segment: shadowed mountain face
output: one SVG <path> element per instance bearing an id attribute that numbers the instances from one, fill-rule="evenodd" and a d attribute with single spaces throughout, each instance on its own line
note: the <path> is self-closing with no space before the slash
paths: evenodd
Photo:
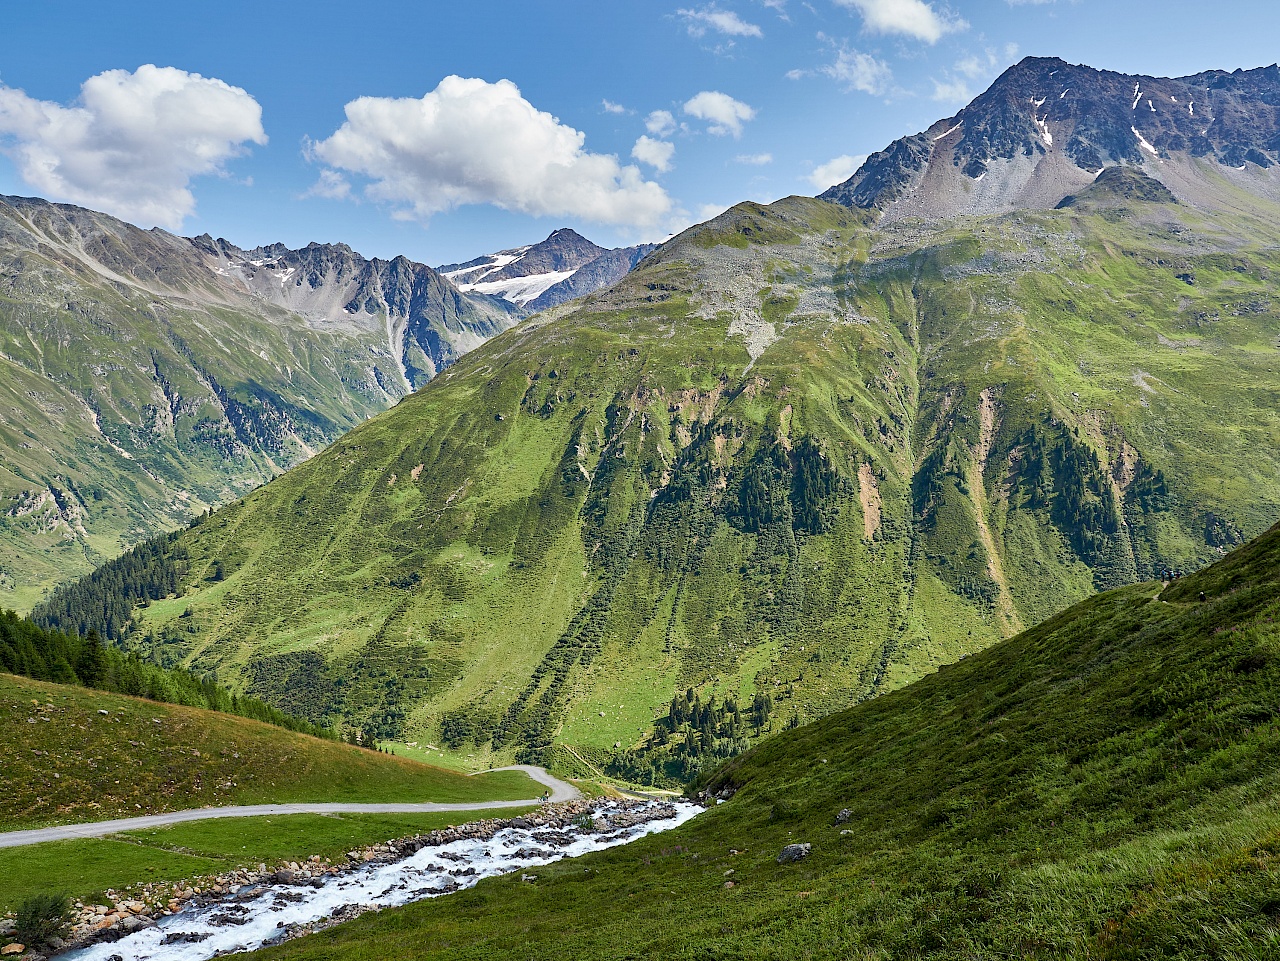
<path id="1" fill-rule="evenodd" d="M 823 193 L 822 198 L 846 205 L 882 210 L 894 217 L 943 217 L 1055 206 L 1068 194 L 1078 192 L 1105 167 L 1122 164 L 1142 166 L 1179 194 L 1220 193 L 1225 184 L 1277 196 L 1280 186 L 1275 167 L 1280 157 L 1280 67 L 1208 72 L 1177 79 L 1125 75 L 1069 64 L 1057 58 L 1028 58 L 1008 70 L 986 91 L 958 113 L 871 156 L 853 177 Z"/>
<path id="2" fill-rule="evenodd" d="M 640 780 L 685 777 L 766 732 L 882 693 L 1038 621 L 1097 590 L 1200 565 L 1272 523 L 1280 503 L 1276 349 L 1280 327 L 1272 279 L 1280 269 L 1280 207 L 1259 196 L 1248 214 L 1199 210 L 1131 171 L 1089 184 L 1073 206 L 933 225 L 898 221 L 809 198 L 740 206 L 666 244 L 608 290 L 546 312 L 478 347 L 420 391 L 273 483 L 180 536 L 167 551 L 187 594 L 141 609 L 132 641 L 319 717 L 342 717 L 383 737 L 403 735 L 485 761 L 571 757 Z M 120 604 L 119 586 L 106 571 L 40 613 L 50 621 Z"/>
<path id="3" fill-rule="evenodd" d="M 508 303 L 461 292 L 431 268 L 405 260 L 369 261 L 344 246 L 313 245 L 297 252 L 279 246 L 248 252 L 206 237 L 189 240 L 158 230 L 142 230 L 100 213 L 39 200 L 0 197 L 0 606 L 24 608 L 37 601 L 43 589 L 86 571 L 138 539 L 185 521 L 195 512 L 232 499 L 325 446 L 339 434 L 400 399 L 464 352 L 516 322 Z"/>

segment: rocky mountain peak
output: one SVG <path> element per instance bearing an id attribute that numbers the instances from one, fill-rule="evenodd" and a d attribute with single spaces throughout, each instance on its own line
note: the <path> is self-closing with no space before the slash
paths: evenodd
<path id="1" fill-rule="evenodd" d="M 821 197 L 846 205 L 927 217 L 1057 206 L 1066 195 L 1079 192 L 1107 166 L 1126 165 L 1144 167 L 1161 182 L 1184 175 L 1197 160 L 1229 169 L 1267 171 L 1280 162 L 1280 68 L 1274 66 L 1230 72 L 1210 71 L 1179 79 L 1129 75 L 1069 63 L 1058 58 L 1028 57 L 1010 68 L 960 112 L 871 156 L 849 180 L 823 193 Z"/>
<path id="2" fill-rule="evenodd" d="M 624 276 L 654 245 L 644 245 L 610 250 L 593 243 L 571 228 L 559 228 L 536 244 L 497 252 L 462 263 L 442 265 L 438 270 L 464 291 L 483 293 L 504 299 L 527 314 L 603 289 Z"/>
<path id="3" fill-rule="evenodd" d="M 389 260 L 366 258 L 344 243 L 310 243 L 297 250 L 278 243 L 245 251 L 222 239 L 214 241 L 206 234 L 188 241 L 222 283 L 299 314 L 321 328 L 380 331 L 399 369 L 400 383 L 385 386 L 394 396 L 420 387 L 461 354 L 517 322 L 511 305 L 490 296 L 463 293 L 434 268 L 399 255 Z"/>

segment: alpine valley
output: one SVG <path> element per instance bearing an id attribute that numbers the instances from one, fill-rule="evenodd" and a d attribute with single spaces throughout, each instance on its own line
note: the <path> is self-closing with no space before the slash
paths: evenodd
<path id="1" fill-rule="evenodd" d="M 28 609 L 55 585 L 87 572 L 143 538 L 185 524 L 194 515 L 235 498 L 323 448 L 345 431 L 393 404 L 485 339 L 513 325 L 526 311 L 522 304 L 479 292 L 465 293 L 439 272 L 404 258 L 369 260 L 341 244 L 312 244 L 298 251 L 275 245 L 246 251 L 207 236 L 187 239 L 158 230 L 144 231 L 102 214 L 39 200 L 0 197 L 0 600 L 0 606 Z M 573 235 L 593 253 L 557 275 L 557 283 L 592 290 L 626 272 L 634 251 L 623 251 L 612 272 L 603 268 L 614 254 Z"/>
<path id="2" fill-rule="evenodd" d="M 180 476 L 208 503 L 231 489 L 200 450 L 234 454 L 242 482 L 298 457 L 392 400 L 401 401 L 250 495 L 54 594 L 35 618 L 68 631 L 95 629 L 152 657 L 209 672 L 289 712 L 391 739 L 433 741 L 468 767 L 515 759 L 653 784 L 683 781 L 764 733 L 820 717 L 897 688 L 1048 618 L 1095 592 L 1198 568 L 1269 527 L 1280 513 L 1280 69 L 1205 73 L 1175 80 L 1127 76 L 1033 57 L 1010 69 L 963 111 L 872 156 L 850 180 L 815 198 L 743 204 L 664 243 L 608 287 L 523 320 L 487 292 L 537 307 L 556 276 L 601 257 L 574 235 L 436 272 L 406 263 L 363 262 L 342 247 L 240 252 L 214 242 L 147 235 L 47 204 L 9 202 L 10 234 L 31 238 L 21 257 L 51 278 L 7 313 L 61 331 L 62 351 L 94 350 L 97 375 L 64 397 L 37 376 L 58 338 L 10 334 L 5 361 L 39 390 L 50 425 L 80 419 L 99 441 L 66 448 L 69 463 L 127 457 L 157 476 L 127 503 L 160 502 L 175 520 Z M 154 319 L 145 361 L 110 361 L 125 307 Z M 81 237 L 126 235 L 147 261 L 96 253 L 91 271 Z M 69 338 L 66 283 L 95 304 Z M 177 316 L 177 292 L 199 290 L 205 307 Z M 122 507 L 117 530 L 141 527 Z M 36 450 L 23 463 L 65 462 Z"/>

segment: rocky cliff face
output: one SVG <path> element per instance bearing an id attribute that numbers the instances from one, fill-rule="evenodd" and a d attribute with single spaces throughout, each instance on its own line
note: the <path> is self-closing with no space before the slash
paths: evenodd
<path id="1" fill-rule="evenodd" d="M 1210 204 L 1221 182 L 1245 183 L 1253 191 L 1275 194 L 1280 188 L 1275 166 L 1280 158 L 1280 67 L 1208 72 L 1180 78 L 1134 76 L 1069 64 L 1057 58 L 1027 58 L 1004 73 L 989 89 L 956 114 L 871 156 L 853 176 L 820 196 L 844 205 L 883 210 L 891 216 L 943 217 L 1055 206 L 1067 195 L 1081 190 L 1104 168 L 1117 165 L 1139 166 L 1181 195 Z"/>

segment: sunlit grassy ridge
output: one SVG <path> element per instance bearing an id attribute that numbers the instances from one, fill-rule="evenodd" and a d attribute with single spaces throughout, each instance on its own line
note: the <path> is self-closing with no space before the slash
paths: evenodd
<path id="1" fill-rule="evenodd" d="M 770 740 L 711 775 L 705 787 L 736 794 L 678 830 L 607 852 L 539 869 L 535 885 L 510 875 L 447 898 L 373 915 L 265 953 L 266 959 L 531 958 L 787 959 L 920 958 L 1261 959 L 1280 954 L 1280 557 L 1280 527 L 1217 565 L 1162 592 L 1158 583 L 1124 588 L 1088 600 L 1025 633 L 893 693 Z M 810 842 L 810 857 L 796 864 L 775 863 L 782 846 Z"/>
<path id="2" fill-rule="evenodd" d="M 479 348 L 423 390 L 343 438 L 324 453 L 181 536 L 186 595 L 147 607 L 134 638 L 153 654 L 208 670 L 303 717 L 340 719 L 381 736 L 433 743 L 478 766 L 496 757 L 538 759 L 567 744 L 591 763 L 640 781 L 684 776 L 741 748 L 757 731 L 736 722 L 680 731 L 664 745 L 649 740 L 653 721 L 691 687 L 703 703 L 770 698 L 766 733 L 901 686 L 1102 589 L 1152 577 L 1166 567 L 1193 570 L 1268 525 L 1280 509 L 1279 314 L 1274 297 L 1280 214 L 1260 200 L 1252 219 L 1086 193 L 1076 207 L 935 226 L 877 226 L 868 216 L 806 198 L 740 206 L 670 242 L 612 290 L 540 316 Z"/>
<path id="3" fill-rule="evenodd" d="M 0 674 L 0 743 L 5 747 L 0 769 L 0 828 L 7 830 L 61 823 L 101 820 L 206 806 L 305 801 L 326 802 L 461 802 L 535 797 L 536 785 L 519 772 L 503 772 L 471 778 L 423 764 L 288 731 L 243 718 Z"/>

